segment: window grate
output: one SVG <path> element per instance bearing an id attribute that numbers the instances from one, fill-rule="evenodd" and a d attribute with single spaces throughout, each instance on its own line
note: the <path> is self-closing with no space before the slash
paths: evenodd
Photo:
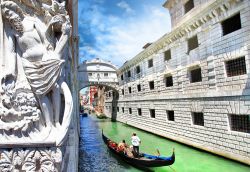
<path id="1" fill-rule="evenodd" d="M 193 0 L 190 0 L 186 2 L 184 6 L 185 12 L 185 13 L 189 12 L 193 7 L 194 9 L 194 4 Z"/>
<path id="2" fill-rule="evenodd" d="M 127 76 L 130 77 L 131 77 L 131 71 L 129 71 L 131 70 L 127 71 Z"/>
<path id="3" fill-rule="evenodd" d="M 190 81 L 191 83 L 200 82 L 202 81 L 201 68 L 196 68 L 198 69 L 194 69 L 190 71 L 191 79 L 190 77 L 191 80 Z"/>
<path id="4" fill-rule="evenodd" d="M 155 118 L 155 109 L 151 109 L 149 110 L 150 112 L 150 116 L 151 118 Z"/>
<path id="5" fill-rule="evenodd" d="M 250 115 L 230 115 L 231 119 L 230 118 L 231 124 L 231 130 L 236 131 L 250 133 Z"/>
<path id="6" fill-rule="evenodd" d="M 153 59 L 149 59 L 151 60 L 148 60 L 148 68 L 154 67 L 153 66 Z"/>
<path id="7" fill-rule="evenodd" d="M 129 114 L 132 114 L 132 108 L 129 108 Z"/>
<path id="8" fill-rule="evenodd" d="M 173 86 L 173 80 L 172 76 L 166 76 L 165 79 L 165 85 L 166 87 L 170 87 Z"/>
<path id="9" fill-rule="evenodd" d="M 193 124 L 196 125 L 204 126 L 204 117 L 203 113 L 199 112 L 193 112 Z"/>
<path id="10" fill-rule="evenodd" d="M 175 120 L 174 117 L 174 111 L 167 111 L 168 119 L 170 121 L 174 121 Z"/>
<path id="11" fill-rule="evenodd" d="M 164 61 L 167 61 L 171 59 L 171 52 L 172 51 L 168 50 L 164 52 Z"/>
<path id="12" fill-rule="evenodd" d="M 137 91 L 140 92 L 141 90 L 141 85 L 139 85 L 141 84 L 137 85 Z"/>
<path id="13" fill-rule="evenodd" d="M 226 66 L 227 76 L 230 77 L 235 76 L 242 75 L 246 74 L 246 68 L 245 57 L 242 57 L 232 60 L 226 62 Z"/>
<path id="14" fill-rule="evenodd" d="M 155 89 L 154 88 L 154 81 L 150 81 L 149 84 L 150 91 L 151 90 Z"/>
<path id="15" fill-rule="evenodd" d="M 241 24 L 240 13 L 237 14 L 225 20 L 221 23 L 223 32 L 223 36 L 233 32 L 237 30 L 241 29 Z"/>
<path id="16" fill-rule="evenodd" d="M 137 74 L 140 73 L 140 66 L 137 66 L 136 68 L 136 72 Z"/>
<path id="17" fill-rule="evenodd" d="M 196 35 L 193 37 L 188 39 L 188 53 L 192 50 L 198 47 L 199 46 L 198 41 L 197 35 Z"/>
<path id="18" fill-rule="evenodd" d="M 132 89 L 133 88 L 129 87 L 128 88 L 129 93 L 132 93 Z"/>
<path id="19" fill-rule="evenodd" d="M 141 116 L 142 114 L 141 108 L 138 108 L 137 111 L 138 111 L 138 115 Z"/>

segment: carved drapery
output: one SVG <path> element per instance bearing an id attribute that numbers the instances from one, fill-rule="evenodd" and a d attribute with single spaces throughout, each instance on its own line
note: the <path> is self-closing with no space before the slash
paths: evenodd
<path id="1" fill-rule="evenodd" d="M 71 29 L 70 20 L 65 7 L 65 0 L 0 0 L 1 7 L 0 26 L 0 48 L 1 53 L 0 62 L 0 140 L 0 146 L 9 145 L 22 145 L 22 143 L 29 144 L 48 143 L 59 146 L 63 144 L 66 138 L 71 119 L 73 103 L 71 93 L 65 80 L 64 68 L 64 64 L 69 58 L 68 40 L 71 34 Z"/>

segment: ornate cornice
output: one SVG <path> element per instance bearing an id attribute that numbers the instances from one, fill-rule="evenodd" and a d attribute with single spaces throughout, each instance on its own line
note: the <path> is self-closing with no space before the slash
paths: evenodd
<path id="1" fill-rule="evenodd" d="M 196 9 L 195 8 L 193 13 L 192 11 L 192 18 L 190 15 L 182 19 L 180 23 L 178 23 L 176 27 L 169 33 L 168 33 L 163 36 L 158 40 L 152 44 L 129 61 L 120 68 L 119 69 L 119 73 L 121 73 L 125 71 L 131 67 L 134 66 L 141 61 L 146 58 L 152 55 L 162 49 L 167 45 L 172 43 L 177 40 L 185 36 L 189 33 L 195 30 L 199 27 L 215 18 L 216 18 L 230 9 L 236 4 L 244 0 L 214 0 L 209 3 L 204 4 L 201 8 Z"/>

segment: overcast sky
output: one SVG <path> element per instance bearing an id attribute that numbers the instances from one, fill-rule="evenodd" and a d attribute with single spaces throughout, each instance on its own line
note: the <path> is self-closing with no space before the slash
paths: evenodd
<path id="1" fill-rule="evenodd" d="M 162 5 L 166 0 L 79 0 L 79 27 L 80 43 L 79 47 L 80 55 L 80 61 L 93 59 L 97 57 L 108 61 L 109 60 L 119 67 L 126 61 L 132 58 L 139 53 L 147 42 L 154 42 L 166 33 L 170 31 L 171 26 L 169 13 Z"/>

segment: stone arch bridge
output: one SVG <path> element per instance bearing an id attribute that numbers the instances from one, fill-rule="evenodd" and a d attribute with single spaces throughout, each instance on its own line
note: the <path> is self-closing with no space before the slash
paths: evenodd
<path id="1" fill-rule="evenodd" d="M 90 61 L 85 61 L 81 64 L 78 67 L 78 88 L 80 89 L 91 86 L 105 86 L 108 90 L 112 90 L 116 91 L 119 89 L 118 88 L 117 67 L 110 62 L 107 62 L 98 58 L 97 58 Z"/>

